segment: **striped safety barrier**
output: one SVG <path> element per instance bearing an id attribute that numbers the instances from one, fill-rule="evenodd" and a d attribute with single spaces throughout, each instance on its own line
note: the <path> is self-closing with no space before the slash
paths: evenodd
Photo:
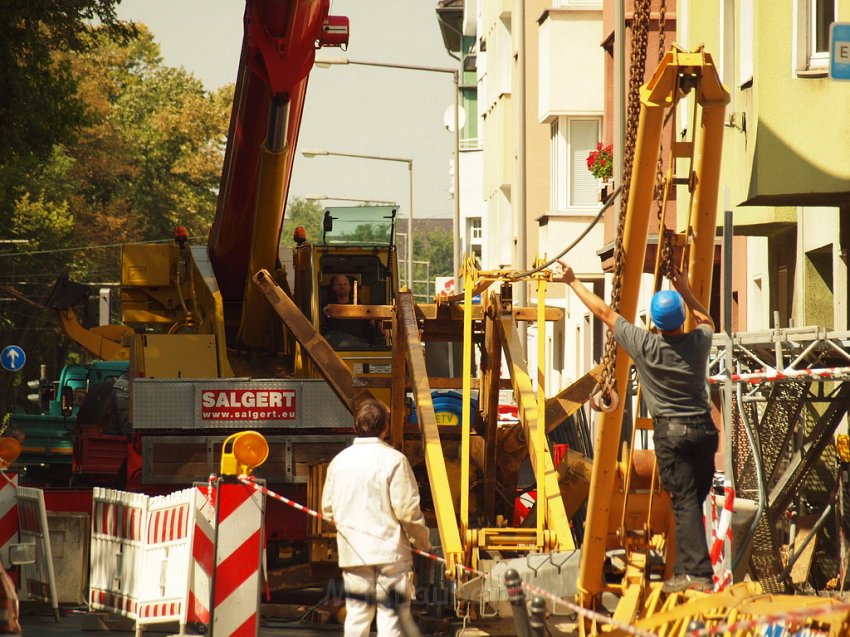
<path id="1" fill-rule="evenodd" d="M 136 616 L 136 626 L 175 621 L 185 626 L 187 619 L 187 594 L 189 583 L 189 569 L 191 562 L 191 534 L 194 527 L 194 490 L 190 488 L 167 495 L 150 498 L 142 552 L 141 567 L 137 590 L 138 602 Z"/>
<path id="2" fill-rule="evenodd" d="M 9 570 L 13 568 L 10 558 L 11 545 L 18 543 L 18 530 L 19 522 L 18 518 L 17 491 L 18 477 L 16 473 L 3 472 L 0 476 L 0 561 L 5 569 Z"/>
<path id="3" fill-rule="evenodd" d="M 58 621 L 59 615 L 57 593 L 43 490 L 26 487 L 17 487 L 20 544 L 35 544 L 35 563 L 21 565 L 21 599 L 49 602 Z"/>
<path id="4" fill-rule="evenodd" d="M 93 504 L 91 538 L 89 598 L 91 608 L 95 610 L 106 610 L 133 619 L 137 617 L 139 574 L 141 567 L 141 558 L 147 520 L 148 495 L 95 487 L 93 493 Z"/>
<path id="5" fill-rule="evenodd" d="M 704 520 L 709 550 L 709 554 L 714 572 L 713 579 L 715 592 L 723 590 L 732 583 L 732 577 L 731 568 L 726 559 L 727 555 L 726 547 L 732 543 L 732 524 L 735 496 L 735 491 L 727 478 L 724 482 L 724 493 L 722 500 L 721 511 L 719 517 L 717 512 L 718 504 L 721 498 L 713 493 L 707 498 L 704 504 Z M 707 523 L 709 516 L 711 524 Z"/>
<path id="6" fill-rule="evenodd" d="M 211 637 L 253 637 L 258 634 L 260 617 L 259 606 L 261 587 L 261 566 L 263 542 L 263 523 L 265 500 L 263 493 L 234 479 L 219 478 L 217 482 L 215 552 L 215 575 L 213 579 L 211 609 Z"/>
<path id="7" fill-rule="evenodd" d="M 210 625 L 211 584 L 214 570 L 215 558 L 215 535 L 216 491 L 213 486 L 196 486 L 194 493 L 195 508 L 194 528 L 192 540 L 192 561 L 187 608 L 187 622 Z"/>
<path id="8" fill-rule="evenodd" d="M 93 499 L 89 601 L 92 609 L 109 611 L 135 620 L 138 633 L 143 625 L 168 622 L 179 622 L 182 630 L 186 623 L 191 551 L 191 534 L 194 527 L 194 489 L 188 489 L 157 497 L 108 489 L 94 488 Z"/>

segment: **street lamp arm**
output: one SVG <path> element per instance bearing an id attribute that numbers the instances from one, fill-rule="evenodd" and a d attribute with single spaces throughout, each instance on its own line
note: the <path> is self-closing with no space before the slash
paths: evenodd
<path id="1" fill-rule="evenodd" d="M 301 152 L 305 157 L 328 156 L 337 156 L 353 158 L 372 159 L 377 160 L 401 162 L 406 163 L 412 168 L 412 164 L 413 160 L 409 158 L 404 158 L 353 153 L 310 149 L 306 149 Z"/>
<path id="2" fill-rule="evenodd" d="M 326 200 L 353 202 L 366 203 L 371 203 L 377 205 L 389 205 L 394 206 L 398 205 L 397 202 L 385 200 L 375 199 L 361 198 L 338 196 L 334 196 L 315 194 L 309 194 L 302 197 L 306 200 L 311 201 L 328 201 Z"/>
<path id="3" fill-rule="evenodd" d="M 391 68 L 407 70 L 414 70 L 428 72 L 444 73 L 458 76 L 459 70 L 447 67 L 440 67 L 420 65 L 380 62 L 351 60 L 347 58 L 331 58 L 317 59 L 314 61 L 317 66 L 324 67 L 335 65 L 344 65 L 348 64 L 353 65 L 369 66 L 385 68 Z"/>
<path id="4" fill-rule="evenodd" d="M 339 57 L 335 58 L 316 58 L 314 64 L 319 67 L 329 67 L 333 65 L 357 65 L 398 69 L 449 74 L 453 76 L 454 90 L 454 188 L 453 242 L 453 271 L 458 275 L 461 261 L 460 230 L 461 221 L 460 206 L 460 124 L 459 119 L 461 95 L 460 78 L 460 70 L 455 68 L 429 66 L 383 62 L 351 60 L 347 58 Z M 412 161 L 409 162 L 412 182 Z M 344 156 L 359 157 L 359 155 L 342 155 Z M 401 159 L 391 159 L 395 161 L 406 161 Z"/>

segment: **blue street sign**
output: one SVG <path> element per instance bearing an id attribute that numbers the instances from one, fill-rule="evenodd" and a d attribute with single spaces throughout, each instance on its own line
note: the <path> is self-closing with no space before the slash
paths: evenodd
<path id="1" fill-rule="evenodd" d="M 8 345 L 0 353 L 0 364 L 6 370 L 14 372 L 19 371 L 24 365 L 26 361 L 26 356 L 24 352 L 19 346 L 13 345 Z"/>
<path id="2" fill-rule="evenodd" d="M 832 80 L 841 80 L 850 81 L 850 23 L 844 23 L 836 22 L 831 24 L 830 31 L 830 60 L 829 75 Z"/>

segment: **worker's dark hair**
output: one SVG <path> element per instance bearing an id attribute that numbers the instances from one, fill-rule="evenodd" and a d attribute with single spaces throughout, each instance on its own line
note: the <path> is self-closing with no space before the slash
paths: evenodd
<path id="1" fill-rule="evenodd" d="M 387 426 L 388 420 L 388 411 L 385 405 L 377 399 L 368 398 L 357 404 L 354 422 L 354 429 L 357 435 L 361 437 L 376 437 L 383 432 Z"/>

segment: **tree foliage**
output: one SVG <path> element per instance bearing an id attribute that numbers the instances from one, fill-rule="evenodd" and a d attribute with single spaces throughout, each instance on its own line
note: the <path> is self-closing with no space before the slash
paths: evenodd
<path id="1" fill-rule="evenodd" d="M 293 231 L 299 226 L 305 228 L 307 239 L 311 242 L 319 242 L 322 238 L 322 222 L 324 209 L 318 202 L 300 198 L 296 198 L 287 204 L 281 236 L 281 245 L 293 245 Z"/>
<path id="2" fill-rule="evenodd" d="M 428 262 L 430 279 L 440 276 L 451 276 L 453 264 L 453 240 L 451 232 L 437 230 L 431 232 L 424 236 L 414 236 L 414 255 L 416 260 Z M 415 270 L 418 279 L 420 274 Z"/>
<path id="3" fill-rule="evenodd" d="M 76 134 L 84 108 L 76 93 L 76 79 L 72 73 L 69 53 L 74 54 L 85 50 L 91 45 L 86 36 L 88 24 L 95 20 L 116 39 L 123 40 L 133 36 L 134 27 L 117 19 L 115 11 L 116 0 L 1 0 L 0 5 L 0 83 L 5 97 L 0 101 L 0 119 L 4 124 L 4 133 L 0 138 L 0 162 L 27 162 L 50 155 L 54 144 L 66 142 Z"/>
<path id="4" fill-rule="evenodd" d="M 4 135 L 0 137 L 0 238 L 28 242 L 11 246 L 0 243 L 0 284 L 15 288 L 34 301 L 44 304 L 52 284 L 64 268 L 70 269 L 72 279 L 85 283 L 118 282 L 120 271 L 120 243 L 135 241 L 169 241 L 177 224 L 188 227 L 191 236 L 203 243 L 214 216 L 232 97 L 232 86 L 210 93 L 187 71 L 163 66 L 158 45 L 144 26 L 119 23 L 115 17 L 113 0 L 41 0 L 37 2 L 0 0 L 0 114 L 4 119 Z M 0 344 L 16 343 L 28 350 L 27 379 L 38 375 L 38 362 L 48 362 L 51 377 L 66 360 L 67 349 L 52 312 L 34 312 L 7 299 L 0 306 Z"/>

